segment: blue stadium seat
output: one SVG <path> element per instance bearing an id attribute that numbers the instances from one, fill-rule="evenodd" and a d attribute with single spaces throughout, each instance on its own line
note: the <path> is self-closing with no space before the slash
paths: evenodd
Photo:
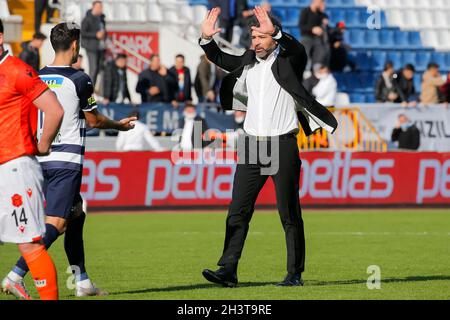
<path id="1" fill-rule="evenodd" d="M 351 103 L 365 103 L 365 94 L 361 93 L 351 93 L 349 94 Z"/>
<path id="2" fill-rule="evenodd" d="M 346 10 L 345 13 L 345 22 L 348 27 L 361 27 L 361 11 L 352 9 L 353 10 Z"/>
<path id="3" fill-rule="evenodd" d="M 335 72 L 337 73 L 333 73 L 333 75 L 335 78 L 338 85 L 338 91 L 346 91 L 347 89 L 346 83 L 345 80 L 344 75 L 343 73 Z"/>
<path id="4" fill-rule="evenodd" d="M 349 36 L 350 41 L 350 45 L 354 47 L 365 47 L 364 31 L 360 29 L 351 29 L 350 32 L 350 38 Z"/>
<path id="5" fill-rule="evenodd" d="M 372 92 L 368 93 L 365 94 L 365 102 L 368 103 L 375 103 L 376 101 L 375 96 L 373 90 L 374 90 L 372 87 Z"/>
<path id="6" fill-rule="evenodd" d="M 367 52 L 358 52 L 356 56 L 356 66 L 358 70 L 364 71 L 368 71 L 372 69 L 372 61 L 369 57 Z"/>
<path id="7" fill-rule="evenodd" d="M 292 27 L 294 28 L 289 28 L 289 31 L 288 32 L 298 40 L 300 41 L 301 40 L 301 36 L 300 31 L 298 27 Z"/>
<path id="8" fill-rule="evenodd" d="M 419 49 L 423 47 L 419 32 L 415 32 L 409 32 L 409 46 L 412 47 Z"/>
<path id="9" fill-rule="evenodd" d="M 416 93 L 417 92 L 421 92 L 421 88 L 422 78 L 423 74 L 421 73 L 416 72 L 414 75 L 414 79 L 413 80 Z"/>
<path id="10" fill-rule="evenodd" d="M 287 21 L 287 14 L 285 9 L 283 8 L 277 7 L 273 7 L 272 10 L 273 14 L 279 18 L 283 24 Z"/>
<path id="11" fill-rule="evenodd" d="M 300 13 L 300 9 L 290 8 L 286 10 L 286 20 L 282 20 L 288 25 L 293 26 L 298 26 L 299 17 Z"/>
<path id="12" fill-rule="evenodd" d="M 375 48 L 379 47 L 380 43 L 379 34 L 378 30 L 366 30 L 365 33 L 365 46 L 371 48 Z"/>
<path id="13" fill-rule="evenodd" d="M 402 64 L 403 66 L 409 63 L 415 66 L 416 64 L 416 55 L 415 51 L 403 51 L 402 54 Z"/>
<path id="14" fill-rule="evenodd" d="M 369 93 L 374 90 L 375 84 L 375 80 L 374 73 L 361 73 L 359 77 L 360 81 L 360 85 L 362 89 L 366 92 L 370 92 Z"/>
<path id="15" fill-rule="evenodd" d="M 398 48 L 409 48 L 409 39 L 408 32 L 399 30 L 395 30 L 394 35 L 395 43 L 395 47 Z"/>
<path id="16" fill-rule="evenodd" d="M 383 71 L 385 63 L 386 63 L 387 59 L 387 54 L 385 51 L 375 50 L 372 54 L 372 58 L 373 64 L 372 62 L 373 70 L 376 71 Z"/>
<path id="17" fill-rule="evenodd" d="M 395 34 L 394 30 L 384 29 L 383 28 L 380 32 L 379 37 L 380 35 L 380 47 L 385 48 L 391 48 L 395 47 L 395 41 L 394 34 Z"/>
<path id="18" fill-rule="evenodd" d="M 310 0 L 297 0 L 297 2 L 298 6 L 302 7 L 306 7 L 310 5 Z"/>
<path id="19" fill-rule="evenodd" d="M 449 72 L 450 72 L 450 54 L 448 51 L 446 54 L 446 68 L 443 67 L 443 65 L 441 70 L 443 70 Z"/>
<path id="20" fill-rule="evenodd" d="M 330 26 L 332 27 L 336 26 L 337 23 L 341 21 L 345 21 L 346 23 L 346 19 L 345 10 L 333 10 L 328 12 L 329 14 Z"/>
<path id="21" fill-rule="evenodd" d="M 401 52 L 397 51 L 391 51 L 387 52 L 387 58 L 386 56 L 387 61 L 391 61 L 393 63 L 394 67 L 396 70 L 402 67 L 403 67 L 402 62 Z"/>
<path id="22" fill-rule="evenodd" d="M 431 61 L 429 62 L 434 62 L 438 64 L 440 67 L 440 68 L 445 70 L 447 68 L 446 59 L 446 54 L 442 52 L 433 52 L 431 56 Z"/>
<path id="23" fill-rule="evenodd" d="M 426 70 L 427 65 L 431 60 L 431 52 L 425 51 L 418 51 L 416 57 L 416 67 L 417 71 L 422 71 Z"/>

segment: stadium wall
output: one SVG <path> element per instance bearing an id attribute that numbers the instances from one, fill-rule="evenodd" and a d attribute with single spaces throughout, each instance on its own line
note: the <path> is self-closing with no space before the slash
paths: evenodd
<path id="1" fill-rule="evenodd" d="M 450 206 L 450 153 L 424 152 L 391 152 L 383 153 L 361 152 L 306 152 L 301 154 L 302 166 L 299 195 L 302 205 L 315 207 L 326 206 L 397 206 L 401 205 L 414 206 Z M 86 154 L 83 177 L 82 192 L 91 209 L 103 210 L 110 209 L 157 209 L 197 207 L 223 207 L 229 204 L 231 197 L 233 178 L 236 165 L 234 155 L 226 161 L 211 153 L 190 154 L 198 159 L 197 163 L 188 163 L 174 157 L 174 153 L 168 152 L 157 153 L 153 152 L 91 152 Z M 269 182 L 264 186 L 257 200 L 257 206 L 276 206 L 276 201 L 273 183 Z"/>

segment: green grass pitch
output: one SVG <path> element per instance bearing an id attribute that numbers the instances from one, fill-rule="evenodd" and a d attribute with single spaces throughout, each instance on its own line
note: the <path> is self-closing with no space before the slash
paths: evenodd
<path id="1" fill-rule="evenodd" d="M 450 210 L 375 209 L 371 210 L 307 210 L 303 212 L 306 237 L 306 270 L 303 275 L 305 287 L 284 288 L 273 286 L 284 277 L 286 257 L 284 235 L 278 215 L 275 211 L 255 211 L 238 272 L 240 284 L 238 288 L 224 288 L 208 283 L 200 274 L 203 268 L 215 268 L 222 249 L 225 227 L 225 211 L 210 213 L 195 213 L 191 212 L 139 214 L 90 214 L 86 220 L 85 231 L 86 256 L 88 272 L 94 283 L 111 294 L 103 299 L 260 299 L 267 300 L 294 299 L 450 299 Z M 63 248 L 62 238 L 49 250 L 57 266 L 61 299 L 75 299 L 66 284 L 69 275 L 66 271 L 68 264 Z M 18 256 L 17 246 L 8 244 L 0 247 L 0 273 L 1 279 L 8 272 Z M 367 285 L 369 265 L 378 265 L 381 271 L 381 289 L 368 290 Z M 26 283 L 35 299 L 37 294 L 28 275 Z M 0 295 L 0 299 L 14 299 L 10 296 Z"/>

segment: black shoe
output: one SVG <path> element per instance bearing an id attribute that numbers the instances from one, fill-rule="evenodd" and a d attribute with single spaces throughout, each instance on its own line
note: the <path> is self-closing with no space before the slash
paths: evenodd
<path id="1" fill-rule="evenodd" d="M 275 285 L 278 286 L 303 286 L 304 284 L 304 282 L 301 277 L 301 274 L 293 274 L 295 275 L 288 274 L 283 281 Z"/>
<path id="2" fill-rule="evenodd" d="M 222 267 L 217 270 L 218 271 L 214 271 L 207 269 L 203 270 L 202 274 L 206 280 L 210 281 L 211 282 L 223 285 L 225 287 L 234 287 L 237 285 L 238 281 L 236 272 L 230 272 L 226 270 L 226 269 Z"/>

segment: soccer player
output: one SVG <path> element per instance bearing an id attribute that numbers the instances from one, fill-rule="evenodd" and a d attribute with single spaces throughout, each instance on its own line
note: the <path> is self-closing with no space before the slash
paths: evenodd
<path id="1" fill-rule="evenodd" d="M 86 122 L 92 127 L 103 129 L 114 129 L 125 131 L 132 129 L 134 125 L 135 117 L 126 118 L 120 121 L 113 121 L 98 112 L 96 102 L 93 96 L 94 89 L 91 80 L 87 74 L 70 66 L 78 60 L 80 45 L 80 27 L 74 23 L 60 23 L 51 30 L 50 40 L 55 53 L 55 58 L 52 64 L 40 70 L 40 77 L 56 94 L 64 109 L 65 113 L 61 128 L 52 144 L 52 153 L 48 156 L 38 158 L 44 172 L 44 190 L 46 201 L 46 225 L 47 231 L 43 240 L 47 249 L 65 231 L 64 247 L 70 264 L 75 275 L 76 285 L 75 296 L 105 295 L 91 281 L 86 273 L 83 239 L 83 228 L 86 216 L 82 208 L 82 200 L 80 194 L 86 130 Z M 23 278 L 28 270 L 26 261 L 21 257 L 15 266 L 5 279 L 4 283 L 20 284 L 23 290 L 9 292 L 20 298 L 24 297 L 25 288 L 23 284 Z M 38 123 L 42 123 L 41 116 Z"/>
<path id="2" fill-rule="evenodd" d="M 41 81 L 32 67 L 26 64 L 19 59 L 10 55 L 3 47 L 3 25 L 0 19 L 0 241 L 13 243 L 17 243 L 20 251 L 30 270 L 41 300 L 58 300 L 57 276 L 55 266 L 44 245 L 42 240 L 46 232 L 44 221 L 43 196 L 42 188 L 43 182 L 42 170 L 34 155 L 44 155 L 49 153 L 51 144 L 61 124 L 64 112 L 54 93 L 50 91 L 45 83 Z M 45 115 L 40 142 L 36 144 L 37 122 L 38 107 Z M 23 288 L 12 281 L 4 285 L 4 290 L 22 292 Z"/>

